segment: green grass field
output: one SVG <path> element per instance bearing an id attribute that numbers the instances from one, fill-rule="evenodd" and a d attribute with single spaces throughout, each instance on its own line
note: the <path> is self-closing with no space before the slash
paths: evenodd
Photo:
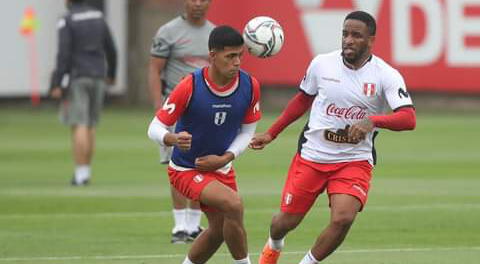
<path id="1" fill-rule="evenodd" d="M 37 264 L 78 263 L 181 263 L 189 245 L 173 245 L 169 243 L 172 220 L 168 185 L 164 167 L 158 164 L 157 147 L 146 137 L 146 128 L 153 115 L 147 111 L 112 108 L 106 109 L 98 133 L 97 150 L 93 167 L 94 173 L 93 184 L 87 187 L 76 188 L 69 186 L 72 170 L 69 129 L 59 124 L 55 110 L 47 107 L 38 110 L 14 108 L 0 109 L 0 263 L 33 263 Z M 359 216 L 344 244 L 324 263 L 339 264 L 367 263 L 372 264 L 476 264 L 480 262 L 480 142 L 477 137 L 480 129 L 479 117 L 472 115 L 418 115 L 417 131 L 400 133 L 382 131 L 376 141 L 379 158 L 367 207 Z M 245 214 L 250 253 L 255 264 L 266 238 L 271 217 L 278 209 L 279 196 L 290 160 L 295 151 L 298 134 L 306 121 L 302 120 L 291 127 L 263 152 L 247 151 L 236 163 L 239 184 L 246 208 Z M 284 253 L 280 260 L 281 264 L 298 263 L 328 220 L 327 200 L 322 196 L 300 227 L 288 236 Z M 209 263 L 232 263 L 226 248 L 222 247 Z M 258 129 L 262 131 L 273 121 L 273 115 L 266 115 Z"/>

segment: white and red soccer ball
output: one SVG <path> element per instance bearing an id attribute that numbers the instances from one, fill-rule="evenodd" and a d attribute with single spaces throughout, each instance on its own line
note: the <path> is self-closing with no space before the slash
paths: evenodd
<path id="1" fill-rule="evenodd" d="M 282 28 L 278 22 L 274 19 L 270 17 L 264 16 L 259 16 L 250 20 L 246 25 L 243 32 L 243 37 L 247 48 L 249 53 L 257 57 L 264 58 L 272 56 L 278 53 L 283 45 L 284 41 L 284 33 Z"/>

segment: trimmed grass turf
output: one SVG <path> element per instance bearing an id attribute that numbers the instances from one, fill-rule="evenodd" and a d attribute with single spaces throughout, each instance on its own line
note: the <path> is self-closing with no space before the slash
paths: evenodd
<path id="1" fill-rule="evenodd" d="M 148 111 L 112 108 L 106 109 L 98 133 L 97 150 L 93 167 L 94 173 L 93 185 L 85 188 L 73 188 L 68 185 L 72 172 L 72 163 L 70 155 L 69 130 L 58 123 L 55 110 L 47 107 L 35 110 L 18 108 L 2 109 L 0 113 L 0 263 L 181 263 L 189 246 L 169 244 L 169 236 L 172 220 L 168 185 L 164 167 L 157 163 L 158 155 L 156 147 L 146 136 L 146 128 L 153 115 Z M 480 229 L 478 225 L 480 217 L 480 151 L 480 143 L 476 138 L 480 126 L 477 115 L 450 115 L 436 116 L 419 114 L 417 131 L 400 133 L 382 131 L 376 141 L 379 158 L 367 207 L 359 216 L 344 244 L 324 263 L 406 263 L 410 264 L 453 263 L 474 264 L 480 261 Z M 246 208 L 245 217 L 252 260 L 256 261 L 266 238 L 271 217 L 278 209 L 279 197 L 287 169 L 296 148 L 298 134 L 305 123 L 305 118 L 289 128 L 271 145 L 261 152 L 247 151 L 236 163 L 239 184 Z M 298 263 L 328 220 L 327 200 L 322 196 L 300 227 L 288 236 L 285 252 L 279 264 Z M 223 247 L 209 263 L 231 263 L 227 248 Z M 257 131 L 263 131 L 272 122 L 275 115 L 266 114 Z"/>

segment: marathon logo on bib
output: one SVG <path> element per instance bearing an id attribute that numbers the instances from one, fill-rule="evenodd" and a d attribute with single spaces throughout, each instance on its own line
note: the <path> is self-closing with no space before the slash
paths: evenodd
<path id="1" fill-rule="evenodd" d="M 363 90 L 364 94 L 368 97 L 374 97 L 376 94 L 376 90 L 375 85 L 376 87 L 375 83 L 364 83 L 363 88 Z"/>

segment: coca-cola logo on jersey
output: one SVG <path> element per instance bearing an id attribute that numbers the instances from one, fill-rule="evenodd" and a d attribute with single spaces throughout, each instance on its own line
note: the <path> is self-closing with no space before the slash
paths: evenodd
<path id="1" fill-rule="evenodd" d="M 340 118 L 356 120 L 360 120 L 365 118 L 367 114 L 366 109 L 366 107 L 355 106 L 347 107 L 338 107 L 333 103 L 329 105 L 328 106 L 326 110 L 327 115 L 332 116 L 334 116 Z"/>

